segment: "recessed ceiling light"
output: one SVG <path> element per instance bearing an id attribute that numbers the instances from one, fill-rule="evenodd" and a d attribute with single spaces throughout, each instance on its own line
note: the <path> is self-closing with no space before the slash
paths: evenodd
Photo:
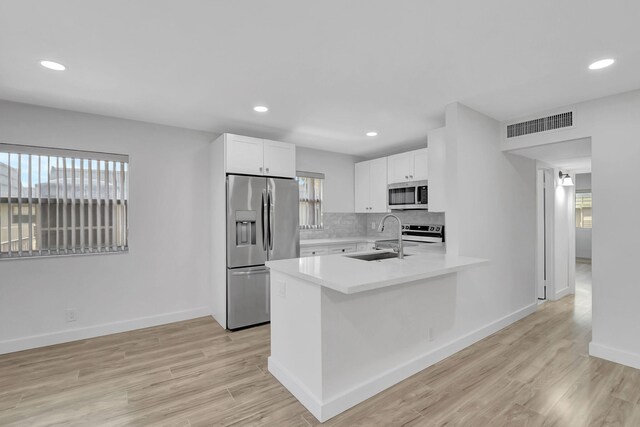
<path id="1" fill-rule="evenodd" d="M 591 70 L 597 70 L 605 68 L 613 64 L 616 61 L 613 59 L 603 59 L 595 62 L 591 64 L 588 68 Z"/>
<path id="2" fill-rule="evenodd" d="M 370 131 L 366 133 L 366 136 L 370 137 L 374 137 L 378 135 L 378 133 L 374 131 Z"/>
<path id="3" fill-rule="evenodd" d="M 254 111 L 262 113 L 267 112 L 269 110 L 268 107 L 264 106 L 255 106 L 254 109 Z"/>
<path id="4" fill-rule="evenodd" d="M 62 71 L 66 69 L 66 66 L 57 62 L 47 60 L 43 60 L 39 63 L 44 67 L 53 70 L 58 71 Z"/>

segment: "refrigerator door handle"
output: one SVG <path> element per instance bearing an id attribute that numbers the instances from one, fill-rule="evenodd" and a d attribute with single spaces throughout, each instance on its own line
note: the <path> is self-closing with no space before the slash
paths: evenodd
<path id="1" fill-rule="evenodd" d="M 269 250 L 273 250 L 274 238 L 273 221 L 274 223 L 274 208 L 273 197 L 271 191 L 272 190 L 268 190 L 268 197 L 269 213 L 268 217 L 269 227 Z"/>
<path id="2" fill-rule="evenodd" d="M 230 275 L 235 276 L 249 276 L 257 274 L 264 274 L 269 272 L 270 270 L 267 268 L 262 268 L 264 269 L 260 269 L 245 271 L 232 271 L 231 270 Z"/>
<path id="3" fill-rule="evenodd" d="M 264 252 L 265 251 L 267 250 L 267 242 L 265 224 L 265 210 L 267 209 L 267 205 L 266 203 L 267 201 L 265 196 L 266 194 L 266 190 L 262 190 L 262 196 L 261 203 L 262 201 L 261 216 L 262 240 L 262 244 Z"/>

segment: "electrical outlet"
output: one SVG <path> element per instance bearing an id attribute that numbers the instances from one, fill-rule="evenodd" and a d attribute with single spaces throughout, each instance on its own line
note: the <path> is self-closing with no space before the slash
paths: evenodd
<path id="1" fill-rule="evenodd" d="M 65 312 L 66 322 L 73 322 L 77 321 L 77 310 L 75 309 L 66 309 Z"/>
<path id="2" fill-rule="evenodd" d="M 376 224 L 375 222 L 371 222 L 371 229 L 374 230 L 376 229 Z"/>
<path id="3" fill-rule="evenodd" d="M 430 342 L 434 340 L 434 329 L 435 328 L 431 327 L 429 328 L 428 329 L 428 341 Z"/>

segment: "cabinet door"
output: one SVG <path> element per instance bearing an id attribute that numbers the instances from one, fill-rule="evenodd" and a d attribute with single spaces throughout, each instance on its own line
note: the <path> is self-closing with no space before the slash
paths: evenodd
<path id="1" fill-rule="evenodd" d="M 382 158 L 378 159 L 370 160 L 370 171 L 369 175 L 370 195 L 369 212 L 384 213 L 388 211 L 387 202 L 387 158 Z"/>
<path id="2" fill-rule="evenodd" d="M 428 180 L 428 149 L 424 148 L 413 152 L 414 156 L 414 171 L 412 180 L 418 181 L 423 180 Z"/>
<path id="3" fill-rule="evenodd" d="M 313 246 L 309 247 L 305 247 L 301 248 L 300 253 L 300 257 L 317 256 L 322 255 L 326 255 L 330 252 L 329 251 L 327 246 Z"/>
<path id="4" fill-rule="evenodd" d="M 263 140 L 264 146 L 264 174 L 270 176 L 295 178 L 296 174 L 296 153 L 294 144 L 268 140 Z"/>
<path id="5" fill-rule="evenodd" d="M 413 180 L 412 176 L 414 175 L 413 169 L 414 165 L 414 156 L 412 152 L 409 152 L 388 156 L 388 183 L 392 183 L 405 182 Z"/>
<path id="6" fill-rule="evenodd" d="M 351 253 L 356 252 L 357 248 L 357 244 L 352 244 L 350 245 L 345 245 L 335 246 L 329 247 L 329 254 Z"/>
<path id="7" fill-rule="evenodd" d="M 370 210 L 370 164 L 369 160 L 364 162 L 355 163 L 355 213 L 368 213 Z"/>
<path id="8" fill-rule="evenodd" d="M 236 173 L 256 175 L 263 175 L 263 142 L 261 139 L 236 135 L 227 134 L 225 139 L 226 157 L 226 173 Z"/>

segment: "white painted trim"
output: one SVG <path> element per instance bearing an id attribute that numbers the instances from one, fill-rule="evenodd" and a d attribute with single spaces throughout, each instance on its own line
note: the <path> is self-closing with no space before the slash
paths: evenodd
<path id="1" fill-rule="evenodd" d="M 534 303 L 512 313 L 471 332 L 461 337 L 391 369 L 339 395 L 323 401 L 312 393 L 276 361 L 269 356 L 269 370 L 321 423 L 411 376 L 446 358 L 488 336 L 535 312 L 538 304 Z"/>
<path id="2" fill-rule="evenodd" d="M 300 382 L 285 368 L 271 356 L 268 359 L 268 370 L 285 388 L 295 396 L 297 400 L 315 416 L 319 421 L 323 422 L 329 418 L 324 419 L 322 414 L 323 410 L 323 406 L 321 402 L 305 385 Z"/>
<path id="3" fill-rule="evenodd" d="M 555 295 L 552 299 L 553 300 L 558 300 L 568 295 L 573 293 L 571 288 L 569 287 L 565 287 L 565 288 L 556 292 Z"/>
<path id="4" fill-rule="evenodd" d="M 91 326 L 20 338 L 0 341 L 0 354 L 10 353 L 30 349 L 101 336 L 155 326 L 212 315 L 210 306 L 193 309 L 152 316 Z"/>
<path id="5" fill-rule="evenodd" d="M 596 357 L 607 360 L 637 369 L 640 369 L 640 354 L 633 353 L 623 350 L 617 349 L 591 341 L 589 345 L 589 352 L 590 356 Z"/>

